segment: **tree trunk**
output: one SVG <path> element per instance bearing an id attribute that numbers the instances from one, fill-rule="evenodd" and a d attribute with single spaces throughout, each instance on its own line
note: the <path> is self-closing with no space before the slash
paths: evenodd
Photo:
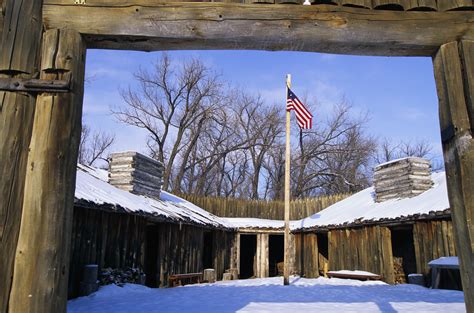
<path id="1" fill-rule="evenodd" d="M 78 149 L 80 140 L 85 60 L 85 46 L 80 34 L 72 30 L 49 30 L 44 35 L 41 68 L 41 79 L 66 79 L 71 77 L 73 89 L 69 93 L 56 95 L 42 94 L 38 96 L 27 168 L 21 225 L 15 259 L 12 287 L 10 297 L 9 312 L 66 312 L 67 296 L 67 286 L 70 256 L 70 242 Z"/>
<path id="2" fill-rule="evenodd" d="M 472 137 L 474 128 L 474 41 L 462 41 L 460 42 L 453 42 L 443 45 L 434 57 L 434 69 L 439 100 L 439 110 L 444 157 L 447 177 L 449 198 L 455 234 L 456 248 L 460 261 L 460 267 L 467 312 L 474 312 L 474 178 L 474 141 Z"/>
<path id="3" fill-rule="evenodd" d="M 4 313 L 7 309 L 13 273 L 13 265 L 20 226 L 27 159 L 35 108 L 36 97 L 32 95 L 6 92 L 0 92 L 0 211 L 0 313 Z M 4 15 L 2 28 L 4 32 L 0 34 L 1 41 L 0 50 L 0 76 L 9 78 L 16 77 L 31 78 L 38 69 L 38 55 L 42 32 L 42 0 L 29 1 L 11 0 L 4 0 L 2 12 Z"/>

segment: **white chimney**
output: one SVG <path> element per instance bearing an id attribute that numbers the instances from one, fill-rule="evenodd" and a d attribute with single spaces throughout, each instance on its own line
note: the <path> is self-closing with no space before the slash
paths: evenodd
<path id="1" fill-rule="evenodd" d="M 374 185 L 376 197 L 376 202 L 381 202 L 392 199 L 403 198 L 408 198 L 416 196 L 431 188 L 433 184 L 431 177 L 431 161 L 417 157 L 408 157 L 406 158 L 395 160 L 376 166 L 374 170 Z"/>
<path id="2" fill-rule="evenodd" d="M 164 167 L 162 163 L 153 159 L 136 152 L 111 153 L 109 167 L 109 183 L 118 188 L 135 194 L 148 196 L 159 199 L 160 195 L 161 187 L 163 183 L 163 173 Z"/>

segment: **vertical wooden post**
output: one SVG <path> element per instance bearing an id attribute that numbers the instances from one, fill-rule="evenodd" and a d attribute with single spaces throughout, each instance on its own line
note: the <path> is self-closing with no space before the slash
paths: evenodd
<path id="1" fill-rule="evenodd" d="M 72 30 L 50 30 L 44 33 L 41 67 L 41 79 L 72 79 L 72 90 L 65 94 L 42 94 L 38 96 L 31 141 L 28 157 L 21 225 L 15 259 L 13 280 L 9 308 L 9 312 L 66 312 L 70 246 L 77 157 L 81 131 L 81 123 L 85 61 L 85 45 L 80 34 Z"/>
<path id="2" fill-rule="evenodd" d="M 474 41 L 462 41 L 448 43 L 442 46 L 434 57 L 433 62 L 439 100 L 439 110 L 443 148 L 447 179 L 449 199 L 452 215 L 457 252 L 460 259 L 460 267 L 467 312 L 474 312 L 474 142 L 473 138 L 474 120 Z"/>
<path id="3" fill-rule="evenodd" d="M 289 229 L 290 203 L 290 159 L 291 155 L 290 153 L 291 149 L 290 142 L 290 122 L 291 118 L 290 111 L 286 110 L 286 102 L 285 100 L 286 120 L 286 144 L 285 167 L 285 179 L 284 202 L 285 212 L 284 216 L 285 222 L 284 245 L 284 285 L 289 285 L 290 259 L 290 246 L 289 239 L 290 234 Z M 287 76 L 287 93 L 288 95 L 288 90 L 291 86 L 291 76 L 289 73 Z"/>
<path id="4" fill-rule="evenodd" d="M 20 226 L 27 157 L 32 128 L 36 97 L 32 95 L 6 92 L 0 92 L 0 249 L 0 313 L 7 311 L 10 290 L 13 273 L 13 264 Z M 39 47 L 41 43 L 42 27 L 42 0 L 2 0 L 2 14 L 3 14 L 0 37 L 0 77 L 19 77 L 32 78 L 38 70 L 39 56 Z"/>

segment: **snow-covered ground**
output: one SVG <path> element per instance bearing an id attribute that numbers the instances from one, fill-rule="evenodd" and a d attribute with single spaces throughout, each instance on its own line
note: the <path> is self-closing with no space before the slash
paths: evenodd
<path id="1" fill-rule="evenodd" d="M 78 313 L 173 312 L 204 312 L 208 313 L 241 312 L 308 312 L 415 312 L 444 313 L 465 312 L 462 292 L 447 290 L 433 290 L 414 285 L 397 285 L 393 286 L 377 281 L 365 282 L 332 278 L 308 279 L 293 277 L 290 286 L 282 286 L 282 278 L 273 278 L 230 281 L 173 288 L 151 289 L 143 286 L 130 284 L 123 287 L 112 285 L 103 287 L 96 293 L 90 296 L 72 300 L 68 304 L 68 313 Z"/>

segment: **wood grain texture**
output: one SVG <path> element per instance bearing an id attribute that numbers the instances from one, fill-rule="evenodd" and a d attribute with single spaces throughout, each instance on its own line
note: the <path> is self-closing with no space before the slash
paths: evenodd
<path id="1" fill-rule="evenodd" d="M 373 0 L 373 8 L 376 9 L 399 10 L 403 12 L 404 8 L 405 0 Z"/>
<path id="2" fill-rule="evenodd" d="M 464 9 L 474 8 L 474 1 L 472 0 L 438 0 L 438 7 L 439 11 L 457 10 Z"/>
<path id="3" fill-rule="evenodd" d="M 369 55 L 416 55 L 432 56 L 443 43 L 459 39 L 474 40 L 474 21 L 470 12 L 404 12 L 361 9 L 334 5 L 300 6 L 270 5 L 254 4 L 198 3 L 178 3 L 120 6 L 103 4 L 99 6 L 89 1 L 87 6 L 78 6 L 52 3 L 48 1 L 43 10 L 46 28 L 55 28 L 68 27 L 84 34 L 89 48 L 145 50 L 202 49 L 247 49 L 270 50 L 307 51 L 331 53 Z M 414 28 L 417 33 L 413 36 Z"/>
<path id="4" fill-rule="evenodd" d="M 436 0 L 406 0 L 405 4 L 405 8 L 406 10 L 427 11 L 436 11 L 437 9 L 437 4 Z"/>
<path id="5" fill-rule="evenodd" d="M 329 270 L 362 270 L 371 272 L 383 276 L 383 280 L 389 283 L 394 283 L 395 278 L 394 273 L 393 259 L 390 228 L 385 227 L 374 226 L 355 229 L 331 230 L 328 234 L 329 262 Z"/>
<path id="6" fill-rule="evenodd" d="M 443 45 L 433 59 L 436 82 L 439 101 L 439 112 L 443 143 L 443 151 L 447 178 L 448 192 L 455 232 L 456 248 L 460 261 L 461 276 L 467 309 L 468 313 L 474 311 L 474 177 L 474 142 L 473 138 L 474 112 L 473 104 L 474 100 L 473 74 L 474 62 L 474 41 L 463 41 L 461 42 L 453 42 Z"/>
<path id="7" fill-rule="evenodd" d="M 36 97 L 32 95 L 16 93 L 0 92 L 0 214 L 0 313 L 6 312 L 9 298 L 15 253 L 20 225 L 27 158 L 32 128 Z M 43 1 L 24 1 L 2 0 L 0 5 L 1 9 L 0 20 L 0 72 L 5 73 L 0 75 L 5 78 L 20 77 L 29 77 L 37 71 L 39 61 L 38 52 L 42 30 L 41 7 Z M 6 13 L 8 18 L 3 18 Z M 15 22 L 21 22 L 18 26 Z"/>
<path id="8" fill-rule="evenodd" d="M 35 113 L 30 150 L 28 156 L 21 224 L 14 264 L 14 272 L 8 312 L 66 312 L 69 259 L 77 160 L 81 129 L 84 72 L 85 68 L 85 45 L 79 33 L 71 30 L 50 30 L 45 33 L 43 43 L 41 79 L 63 79 L 68 75 L 72 76 L 74 87 L 70 93 L 57 95 L 45 94 L 37 96 L 37 109 Z M 42 66 L 51 63 L 55 66 Z"/>
<path id="9" fill-rule="evenodd" d="M 370 9 L 372 8 L 372 0 L 341 0 L 341 4 L 344 6 L 349 6 L 365 8 Z"/>

